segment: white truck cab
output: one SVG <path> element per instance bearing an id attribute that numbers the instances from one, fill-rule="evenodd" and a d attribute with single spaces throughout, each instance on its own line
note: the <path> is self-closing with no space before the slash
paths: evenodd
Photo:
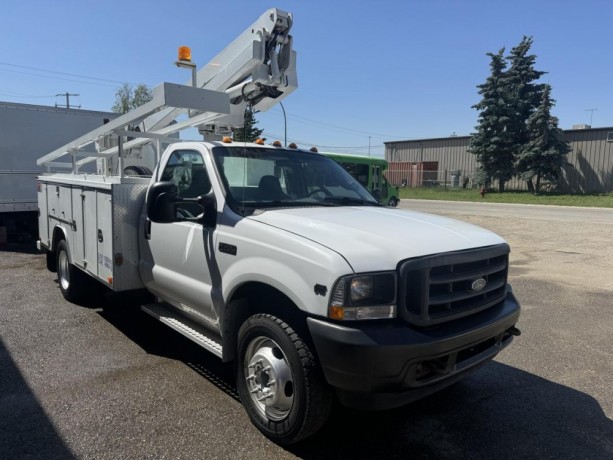
<path id="1" fill-rule="evenodd" d="M 157 299 L 143 310 L 236 367 L 237 388 L 248 415 L 260 431 L 278 443 L 294 443 L 316 432 L 327 418 L 334 395 L 345 405 L 365 409 L 385 409 L 399 406 L 446 387 L 495 357 L 518 333 L 519 305 L 507 281 L 509 246 L 494 233 L 459 221 L 381 206 L 351 175 L 330 158 L 308 151 L 234 141 L 174 142 L 161 154 L 160 141 L 177 126 L 144 122 L 140 131 L 129 128 L 149 116 L 147 111 L 168 116 L 171 110 L 195 110 L 182 125 L 199 125 L 216 113 L 233 112 L 223 104 L 242 104 L 233 85 L 221 95 L 205 88 L 202 102 L 194 99 L 201 89 L 165 83 L 146 108 L 120 118 L 39 160 L 45 165 L 66 154 L 72 156 L 72 172 L 39 176 L 40 249 L 47 253 L 48 267 L 57 272 L 60 289 L 67 300 L 77 300 L 88 293 L 87 284 L 96 281 L 115 291 L 146 289 Z M 130 149 L 154 138 L 159 158 L 150 178 L 124 174 L 122 164 Z M 79 147 L 98 141 L 102 174 L 79 174 L 79 159 Z M 289 42 L 282 11 L 272 10 L 259 19 L 281 27 L 273 40 L 284 45 Z M 267 104 L 278 95 L 250 80 L 243 83 L 262 96 L 257 103 Z M 284 70 L 293 61 L 285 50 L 277 61 Z M 294 90 L 289 78 L 279 78 L 275 86 Z M 116 135 L 116 143 L 99 139 L 110 134 Z"/>

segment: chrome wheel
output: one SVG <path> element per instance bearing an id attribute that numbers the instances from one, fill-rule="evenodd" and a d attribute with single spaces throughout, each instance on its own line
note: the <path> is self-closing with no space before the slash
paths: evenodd
<path id="1" fill-rule="evenodd" d="M 89 278 L 84 275 L 79 269 L 70 263 L 69 258 L 69 249 L 65 240 L 60 240 L 57 246 L 56 253 L 57 257 L 56 261 L 57 275 L 57 279 L 61 292 L 65 299 L 71 302 L 84 298 L 88 293 L 88 289 L 87 285 Z"/>
<path id="2" fill-rule="evenodd" d="M 57 269 L 58 273 L 58 279 L 60 283 L 61 287 L 65 292 L 70 287 L 69 263 L 67 254 L 65 250 L 60 250 L 58 257 Z"/>
<path id="3" fill-rule="evenodd" d="M 283 320 L 267 313 L 258 313 L 245 319 L 238 332 L 237 355 L 237 388 L 242 403 L 255 426 L 269 438 L 280 444 L 292 444 L 308 437 L 323 426 L 330 411 L 332 400 L 332 391 L 326 382 L 319 366 L 308 346 L 301 338 L 298 332 Z"/>
<path id="4" fill-rule="evenodd" d="M 287 358 L 277 343 L 266 337 L 260 336 L 253 339 L 248 345 L 244 359 L 244 374 L 249 394 L 254 406 L 262 415 L 270 420 L 279 421 L 284 419 L 290 412 L 294 403 L 294 379 Z"/>

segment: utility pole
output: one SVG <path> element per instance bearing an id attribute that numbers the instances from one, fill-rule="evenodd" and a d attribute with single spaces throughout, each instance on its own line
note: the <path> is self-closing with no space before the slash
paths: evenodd
<path id="1" fill-rule="evenodd" d="M 590 119 L 590 127 L 592 127 L 593 115 L 594 111 L 596 111 L 599 109 L 597 108 L 593 108 L 591 109 L 585 109 L 585 111 L 587 111 L 591 112 Z"/>
<path id="2" fill-rule="evenodd" d="M 80 94 L 76 94 L 65 92 L 67 93 L 62 93 L 56 94 L 56 97 L 63 96 L 65 97 L 66 101 L 65 108 L 69 109 L 71 108 L 70 103 L 70 96 L 80 96 Z M 81 108 L 81 106 L 74 106 L 74 105 L 71 107 L 76 108 Z M 56 102 L 54 107 L 58 107 L 58 103 Z"/>
<path id="3" fill-rule="evenodd" d="M 371 136 L 369 136 L 368 139 L 369 139 L 368 150 L 368 155 L 370 158 L 371 154 Z"/>

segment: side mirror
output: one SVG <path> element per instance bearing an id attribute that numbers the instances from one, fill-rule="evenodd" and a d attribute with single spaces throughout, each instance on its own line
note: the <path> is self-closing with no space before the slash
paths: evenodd
<path id="1" fill-rule="evenodd" d="M 217 209 L 215 196 L 212 190 L 207 193 L 207 194 L 199 196 L 197 199 L 197 203 L 203 207 L 204 213 L 203 217 L 202 222 L 206 227 L 215 227 L 217 218 Z"/>
<path id="2" fill-rule="evenodd" d="M 176 215 L 177 189 L 176 185 L 171 182 L 157 182 L 150 187 L 147 196 L 147 216 L 152 222 L 161 223 L 171 223 L 177 220 Z"/>

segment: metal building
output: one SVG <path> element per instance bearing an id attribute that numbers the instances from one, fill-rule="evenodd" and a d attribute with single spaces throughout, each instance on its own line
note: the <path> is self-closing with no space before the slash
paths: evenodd
<path id="1" fill-rule="evenodd" d="M 470 136 L 451 137 L 385 142 L 385 158 L 390 164 L 387 174 L 388 179 L 393 185 L 424 186 L 472 187 L 474 174 L 478 167 L 475 156 L 468 152 Z M 564 135 L 572 149 L 567 157 L 568 165 L 563 168 L 562 175 L 557 184 L 544 184 L 549 188 L 564 192 L 581 193 L 601 193 L 613 191 L 613 127 L 593 128 L 586 126 L 579 129 L 564 130 Z M 525 181 L 515 178 L 505 184 L 507 190 L 527 190 Z"/>

